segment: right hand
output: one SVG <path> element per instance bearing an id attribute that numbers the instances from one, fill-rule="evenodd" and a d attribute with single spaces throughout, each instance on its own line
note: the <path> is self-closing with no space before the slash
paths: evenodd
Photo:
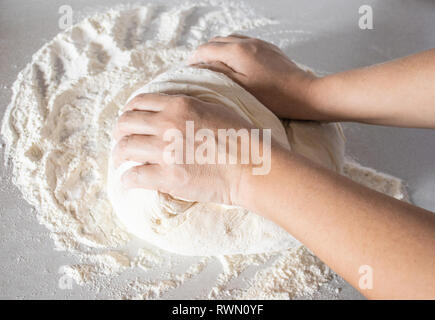
<path id="1" fill-rule="evenodd" d="M 188 62 L 195 67 L 208 69 L 223 73 L 242 86 L 279 117 L 304 120 L 322 120 L 322 113 L 316 109 L 311 101 L 311 92 L 312 83 L 316 78 L 312 73 L 302 70 L 286 56 L 279 48 L 272 44 L 261 40 L 238 35 L 231 35 L 227 37 L 213 37 L 209 42 L 198 47 Z"/>

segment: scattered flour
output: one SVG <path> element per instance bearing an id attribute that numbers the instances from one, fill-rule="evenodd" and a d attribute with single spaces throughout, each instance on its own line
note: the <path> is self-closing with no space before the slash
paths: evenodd
<path id="1" fill-rule="evenodd" d="M 193 5 L 188 3 L 170 7 L 159 5 L 118 7 L 89 17 L 57 36 L 35 53 L 30 63 L 19 74 L 12 88 L 13 96 L 3 120 L 2 135 L 6 143 L 5 153 L 13 167 L 13 181 L 20 189 L 25 199 L 34 206 L 39 222 L 48 228 L 56 249 L 69 252 L 79 260 L 78 264 L 64 266 L 59 270 L 61 279 L 67 278 L 94 291 L 96 296 L 123 299 L 153 299 L 169 297 L 182 288 L 200 279 L 200 290 L 183 290 L 179 298 L 284 299 L 310 295 L 331 279 L 333 272 L 304 247 L 267 254 L 212 257 L 182 257 L 163 252 L 133 237 L 120 228 L 105 192 L 107 161 L 110 145 L 110 133 L 115 116 L 130 94 L 158 74 L 182 62 L 196 46 L 213 36 L 238 32 L 255 32 L 256 28 L 274 25 L 274 21 L 256 16 L 244 4 L 218 1 L 211 1 Z M 401 199 L 407 199 L 401 181 L 361 167 L 353 163 L 347 163 L 344 173 L 359 182 Z M 296 35 L 309 36 L 299 30 Z"/>

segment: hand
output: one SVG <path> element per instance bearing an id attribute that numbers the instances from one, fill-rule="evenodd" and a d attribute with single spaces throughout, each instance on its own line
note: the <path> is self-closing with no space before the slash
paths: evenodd
<path id="1" fill-rule="evenodd" d="M 233 35 L 226 37 L 215 37 L 205 44 L 198 47 L 188 62 L 194 66 L 204 68 L 223 73 L 242 86 L 279 117 L 306 120 L 323 120 L 322 112 L 317 110 L 311 100 L 310 90 L 313 82 L 316 78 L 313 74 L 300 69 L 276 46 L 261 40 L 238 35 Z"/>
<path id="2" fill-rule="evenodd" d="M 209 129 L 210 136 L 217 146 L 217 130 L 231 128 L 238 130 L 242 128 L 250 129 L 251 125 L 234 111 L 221 105 L 203 102 L 195 98 L 182 95 L 150 94 L 141 94 L 132 99 L 125 107 L 124 112 L 118 120 L 113 135 L 117 142 L 113 152 L 114 166 L 119 166 L 122 162 L 131 161 L 143 164 L 126 171 L 122 178 L 122 182 L 129 188 L 141 188 L 157 190 L 185 200 L 222 203 L 233 205 L 238 203 L 240 188 L 244 175 L 250 168 L 249 164 L 241 165 L 239 160 L 236 164 L 216 164 L 219 153 L 227 158 L 229 150 L 216 148 L 214 164 L 185 164 L 187 155 L 183 153 L 181 164 L 172 163 L 165 158 L 165 153 L 170 143 L 165 136 L 171 130 L 178 130 L 183 139 L 182 143 L 189 142 L 186 130 L 186 121 L 193 121 L 195 131 L 205 128 Z M 190 141 L 195 144 L 195 150 L 200 141 Z"/>

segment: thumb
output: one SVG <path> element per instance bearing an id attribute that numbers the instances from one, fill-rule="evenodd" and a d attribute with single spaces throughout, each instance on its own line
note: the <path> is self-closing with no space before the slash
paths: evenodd
<path id="1" fill-rule="evenodd" d="M 161 169 L 160 165 L 156 164 L 147 164 L 143 165 L 137 166 L 131 168 L 122 174 L 121 180 L 122 184 L 128 189 L 141 188 L 141 189 L 160 190 L 162 179 Z"/>
<path id="2" fill-rule="evenodd" d="M 200 63 L 189 65 L 193 67 L 201 69 L 207 69 L 216 72 L 221 73 L 225 75 L 234 81 L 240 84 L 241 83 L 243 79 L 242 74 L 240 74 L 232 69 L 231 67 L 224 63 L 219 61 L 211 61 L 213 62 L 204 63 Z"/>

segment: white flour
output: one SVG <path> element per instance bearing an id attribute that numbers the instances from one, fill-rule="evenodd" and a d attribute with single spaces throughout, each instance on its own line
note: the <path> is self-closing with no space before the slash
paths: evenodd
<path id="1" fill-rule="evenodd" d="M 154 248 L 132 237 L 119 227 L 105 193 L 107 162 L 112 124 L 116 114 L 131 93 L 156 75 L 184 60 L 195 47 L 212 36 L 245 31 L 274 24 L 271 20 L 258 17 L 243 5 L 227 2 L 204 2 L 203 4 L 172 6 L 120 7 L 88 18 L 57 36 L 38 51 L 14 83 L 12 100 L 4 117 L 2 132 L 6 145 L 5 153 L 13 165 L 13 181 L 21 190 L 25 199 L 36 208 L 38 220 L 49 229 L 57 250 L 65 250 L 79 258 L 80 264 L 63 266 L 60 272 L 80 285 L 88 286 L 102 297 L 143 299 L 180 297 L 189 298 L 291 298 L 310 295 L 332 278 L 333 273 L 304 247 L 270 254 L 225 256 L 214 258 L 189 258 L 172 255 Z M 406 198 L 400 181 L 353 165 L 347 165 L 346 173 L 360 182 L 399 198 Z"/>

